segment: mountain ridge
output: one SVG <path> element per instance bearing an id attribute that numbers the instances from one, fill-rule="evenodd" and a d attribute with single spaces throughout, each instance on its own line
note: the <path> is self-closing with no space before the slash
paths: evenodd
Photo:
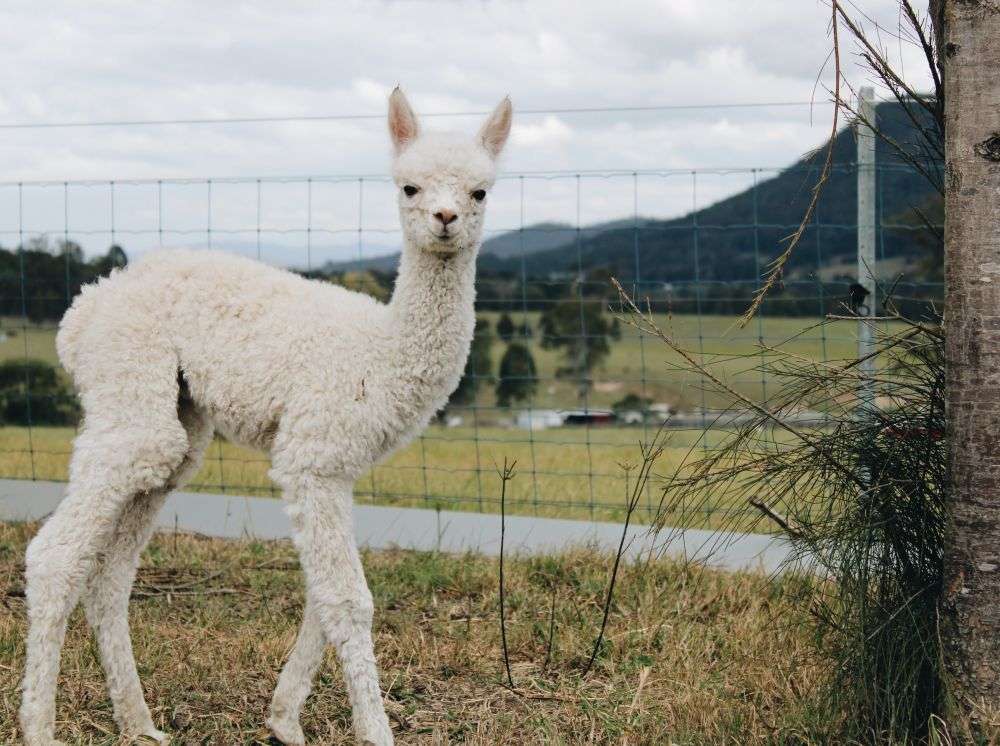
<path id="1" fill-rule="evenodd" d="M 544 277 L 600 268 L 622 279 L 661 282 L 741 282 L 758 280 L 767 263 L 784 249 L 783 240 L 798 226 L 809 202 L 825 144 L 770 178 L 700 209 L 672 219 L 624 218 L 577 228 L 561 223 L 544 222 L 494 236 L 483 243 L 479 259 L 480 269 L 500 274 L 525 272 L 530 277 Z M 877 138 L 877 210 L 880 217 L 879 256 L 909 270 L 915 280 L 925 279 L 927 244 L 917 233 L 920 214 L 937 214 L 940 196 L 932 183 L 906 164 L 883 139 Z M 788 266 L 789 274 L 802 276 L 820 272 L 824 267 L 843 263 L 853 254 L 856 244 L 856 145 L 853 127 L 847 125 L 836 134 L 833 145 L 834 167 L 818 201 L 813 224 L 807 227 L 799 246 L 812 248 L 796 252 Z M 876 110 L 880 131 L 910 152 L 919 154 L 922 134 L 898 103 L 880 103 Z M 373 269 L 394 272 L 399 254 L 327 266 L 334 271 Z"/>

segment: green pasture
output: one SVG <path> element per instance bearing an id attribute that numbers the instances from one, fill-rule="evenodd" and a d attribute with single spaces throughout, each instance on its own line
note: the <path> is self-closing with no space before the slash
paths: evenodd
<path id="1" fill-rule="evenodd" d="M 691 371 L 688 363 L 659 339 L 640 333 L 623 319 L 620 340 L 610 340 L 611 353 L 592 374 L 594 384 L 584 402 L 579 398 L 575 381 L 556 378 L 556 369 L 567 365 L 563 351 L 541 349 L 538 328 L 539 312 L 511 313 L 517 326 L 526 318 L 535 333 L 527 342 L 538 367 L 540 381 L 533 405 L 538 408 L 607 407 L 631 392 L 671 405 L 682 411 L 728 405 L 728 401 L 703 391 L 701 377 Z M 761 343 L 815 360 L 846 358 L 854 354 L 857 348 L 856 323 L 850 322 L 819 326 L 819 318 L 761 318 L 740 329 L 734 316 L 672 316 L 656 314 L 657 325 L 697 359 L 711 365 L 713 372 L 745 396 L 758 401 L 767 393 L 767 382 L 756 368 L 760 361 Z M 494 406 L 492 387 L 486 386 L 477 404 L 486 408 Z M 495 368 L 507 346 L 497 338 L 491 349 Z M 479 315 L 489 320 L 494 331 L 500 313 L 487 312 Z"/>
<path id="2" fill-rule="evenodd" d="M 517 476 L 507 489 L 510 513 L 620 521 L 624 514 L 627 469 L 639 461 L 639 442 L 652 436 L 650 426 L 570 427 L 531 432 L 510 426 L 515 413 L 495 408 L 492 385 L 483 385 L 474 411 L 461 411 L 460 427 L 431 426 L 423 436 L 360 479 L 356 489 L 359 500 L 395 505 L 496 512 L 501 484 L 495 469 L 505 459 L 517 461 Z M 762 399 L 770 382 L 761 378 L 759 340 L 812 360 L 849 358 L 856 348 L 854 322 L 817 327 L 818 320 L 803 318 L 761 318 L 744 329 L 736 328 L 734 317 L 659 316 L 661 328 L 697 356 L 704 355 L 715 374 L 746 397 Z M 631 391 L 687 412 L 731 404 L 721 396 L 703 391 L 702 379 L 659 339 L 639 335 L 633 327 L 623 323 L 621 340 L 611 340 L 611 353 L 596 372 L 586 403 L 589 407 L 608 407 Z M 0 478 L 65 480 L 74 433 L 73 428 L 0 426 Z M 267 475 L 267 456 L 218 439 L 208 450 L 203 468 L 189 489 L 248 495 L 277 495 Z M 535 334 L 529 341 L 542 379 L 531 405 L 538 410 L 581 406 L 574 381 L 556 378 L 555 370 L 563 364 L 559 350 L 544 350 L 539 344 L 537 312 L 525 315 Z M 657 477 L 643 494 L 636 520 L 647 521 L 659 505 L 662 480 L 671 477 L 690 449 L 710 448 L 721 434 L 679 430 L 670 432 L 666 450 L 656 468 Z M 0 342 L 0 360 L 31 357 L 55 363 L 54 328 L 6 322 L 7 340 Z M 715 525 L 714 505 L 698 507 L 702 525 Z M 496 364 L 507 344 L 497 338 L 491 350 Z M 494 329 L 498 313 L 483 313 Z M 525 314 L 512 314 L 516 324 L 523 322 Z M 749 511 L 748 526 L 758 518 Z"/>
<path id="3" fill-rule="evenodd" d="M 511 514 L 618 520 L 623 519 L 627 468 L 638 465 L 644 432 L 642 427 L 562 428 L 536 432 L 505 428 L 447 428 L 432 425 L 422 438 L 400 451 L 359 480 L 356 487 L 357 500 L 387 505 L 498 512 L 501 487 L 496 468 L 505 460 L 517 462 L 515 478 L 508 484 L 507 503 Z M 74 429 L 53 427 L 0 427 L 0 477 L 64 481 L 67 477 Z M 270 464 L 265 455 L 218 439 L 208 448 L 202 468 L 187 489 L 202 492 L 278 496 L 278 491 L 266 474 Z M 703 448 L 698 431 L 672 431 L 656 470 L 658 476 L 649 483 L 634 519 L 644 523 L 658 506 L 663 480 L 673 474 L 691 448 Z M 714 516 L 700 505 L 706 526 L 711 524 Z M 715 433 L 704 444 L 710 447 Z"/>
<path id="4" fill-rule="evenodd" d="M 632 392 L 686 411 L 702 407 L 724 406 L 729 403 L 717 395 L 703 392 L 701 379 L 677 353 L 669 349 L 661 340 L 640 333 L 626 322 L 621 325 L 621 339 L 610 341 L 611 353 L 592 374 L 593 385 L 582 401 L 575 381 L 555 376 L 558 368 L 567 366 L 562 350 L 548 350 L 541 348 L 537 312 L 511 314 L 517 325 L 527 318 L 535 334 L 526 341 L 535 359 L 540 381 L 531 406 L 540 409 L 589 407 L 605 408 Z M 745 328 L 739 329 L 733 316 L 656 316 L 658 325 L 693 354 L 711 365 L 713 372 L 744 395 L 759 401 L 767 392 L 767 382 L 758 370 L 760 342 L 811 359 L 842 359 L 856 352 L 856 323 L 848 321 L 833 325 L 817 326 L 820 319 L 779 317 L 755 319 Z M 21 320 L 7 320 L 0 323 L 9 336 L 0 343 L 0 361 L 31 356 L 57 365 L 54 325 L 22 325 Z M 492 384 L 483 383 L 476 403 L 487 422 L 494 422 L 505 414 L 496 410 Z M 479 314 L 490 322 L 496 339 L 491 349 L 494 373 L 507 346 L 495 334 L 498 312 L 486 312 Z"/>
<path id="5" fill-rule="evenodd" d="M 39 359 L 54 365 L 59 364 L 55 348 L 56 328 L 54 324 L 40 325 L 24 325 L 20 319 L 0 319 L 0 329 L 4 333 L 0 341 L 0 362 L 15 359 L 22 359 L 26 358 Z"/>

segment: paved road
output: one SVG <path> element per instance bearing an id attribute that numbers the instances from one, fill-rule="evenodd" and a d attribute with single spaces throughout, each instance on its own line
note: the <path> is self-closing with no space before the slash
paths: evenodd
<path id="1" fill-rule="evenodd" d="M 359 505 L 354 508 L 358 543 L 377 550 L 394 547 L 451 552 L 475 551 L 494 556 L 499 553 L 500 517 L 495 514 Z M 284 539 L 290 537 L 290 524 L 280 499 L 178 492 L 171 495 L 157 519 L 159 531 L 177 530 L 224 538 Z M 627 531 L 627 557 L 634 558 L 653 552 L 687 559 L 723 569 L 758 569 L 769 573 L 779 569 L 790 551 L 786 541 L 758 534 L 721 534 L 698 530 L 672 530 L 653 537 L 646 526 L 633 526 Z M 546 554 L 585 544 L 611 553 L 617 549 L 623 530 L 622 524 L 517 516 L 506 517 L 506 548 L 512 554 Z M 0 480 L 0 521 L 38 520 L 51 513 L 61 499 L 65 489 L 64 483 L 18 480 Z"/>

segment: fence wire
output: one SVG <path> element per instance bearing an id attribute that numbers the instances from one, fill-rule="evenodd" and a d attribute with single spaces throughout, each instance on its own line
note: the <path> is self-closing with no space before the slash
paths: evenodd
<path id="1" fill-rule="evenodd" d="M 719 431 L 734 424 L 729 404 L 708 391 L 700 377 L 661 343 L 615 318 L 612 275 L 661 318 L 664 327 L 743 395 L 766 402 L 770 385 L 759 365 L 769 346 L 783 344 L 820 361 L 850 356 L 856 344 L 854 325 L 818 325 L 817 320 L 848 307 L 855 264 L 856 218 L 853 165 L 839 166 L 781 284 L 749 327 L 733 328 L 785 237 L 796 229 L 817 170 L 809 165 L 788 169 L 687 169 L 530 172 L 504 175 L 493 192 L 477 284 L 477 330 L 473 358 L 459 393 L 419 439 L 367 474 L 355 487 L 359 501 L 494 512 L 499 506 L 498 462 L 516 458 L 518 475 L 508 487 L 507 505 L 514 513 L 620 519 L 631 465 L 639 462 L 639 444 L 666 423 L 669 445 L 657 472 L 668 475 L 690 448 L 712 448 Z M 82 285 L 159 245 L 216 248 L 257 258 L 387 298 L 392 287 L 393 261 L 364 262 L 399 250 L 393 184 L 384 176 L 18 182 L 0 184 L 0 298 L 0 478 L 65 480 L 79 410 L 53 348 L 58 321 Z M 941 282 L 928 281 L 913 260 L 924 224 L 901 209 L 902 183 L 914 177 L 904 165 L 882 164 L 877 169 L 878 273 L 892 282 L 895 303 L 917 309 L 941 298 Z M 275 494 L 266 457 L 217 438 L 189 489 L 234 494 Z M 639 509 L 639 520 L 655 515 L 660 498 L 652 482 Z M 708 522 L 715 506 L 703 507 Z"/>

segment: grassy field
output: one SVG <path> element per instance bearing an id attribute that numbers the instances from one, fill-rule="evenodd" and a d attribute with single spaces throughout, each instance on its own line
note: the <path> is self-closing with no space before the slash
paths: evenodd
<path id="1" fill-rule="evenodd" d="M 814 328 L 819 319 L 777 317 L 756 319 L 745 329 L 735 328 L 735 316 L 669 316 L 657 315 L 658 324 L 691 351 L 713 364 L 713 370 L 742 393 L 754 399 L 761 398 L 766 383 L 753 368 L 757 361 L 753 356 L 760 338 L 768 345 L 783 343 L 784 350 L 813 359 L 841 359 L 856 352 L 856 323 L 845 322 L 819 329 Z M 710 394 L 703 399 L 700 379 L 687 370 L 682 359 L 659 341 L 639 333 L 627 324 L 622 324 L 622 339 L 610 342 L 611 354 L 593 374 L 594 384 L 587 397 L 587 405 L 606 408 L 629 392 L 646 396 L 654 401 L 667 403 L 686 411 L 705 405 L 713 407 L 726 403 Z M 527 342 L 537 365 L 540 380 L 538 392 L 533 402 L 534 408 L 574 408 L 583 405 L 572 381 L 555 377 L 556 369 L 566 365 L 562 350 L 541 349 L 537 311 L 511 315 L 517 325 L 526 318 L 536 334 Z M 0 361 L 27 356 L 58 364 L 54 343 L 55 329 L 52 324 L 23 327 L 20 319 L 0 320 L 0 326 L 8 331 L 8 338 L 0 343 Z M 505 414 L 496 410 L 492 386 L 484 385 L 476 405 L 483 409 L 479 416 L 489 421 Z M 497 338 L 491 350 L 495 372 L 507 345 Z M 500 313 L 484 312 L 479 315 L 488 320 L 493 330 Z"/>
<path id="2" fill-rule="evenodd" d="M 376 604 L 375 646 L 393 729 L 399 744 L 551 744 L 702 745 L 825 744 L 836 724 L 811 714 L 821 675 L 795 602 L 806 581 L 792 578 L 770 585 L 760 576 L 709 572 L 664 561 L 623 568 L 602 654 L 588 677 L 579 675 L 599 627 L 609 558 L 580 551 L 556 557 L 511 560 L 507 575 L 508 639 L 516 691 L 505 688 L 497 611 L 497 561 L 409 552 L 369 553 L 363 557 Z M 227 542 L 161 534 L 144 554 L 131 610 L 136 657 L 155 722 L 180 744 L 266 744 L 263 719 L 279 670 L 290 649 L 302 611 L 301 579 L 290 544 Z M 80 611 L 75 612 L 67 638 L 58 701 L 58 736 L 74 744 L 118 745 L 95 648 Z M 0 631 L 0 743 L 17 743 L 16 709 L 23 656 L 24 614 L 21 560 L 32 526 L 0 524 L 0 587 L 4 592 Z M 304 712 L 303 725 L 310 743 L 351 744 L 348 701 L 332 652 Z"/>
<path id="3" fill-rule="evenodd" d="M 533 433 L 509 427 L 510 411 L 496 409 L 491 385 L 482 387 L 476 410 L 464 412 L 461 428 L 430 427 L 425 436 L 361 479 L 356 487 L 359 498 L 385 504 L 471 510 L 496 510 L 500 491 L 495 466 L 506 458 L 518 461 L 518 475 L 509 490 L 511 512 L 536 515 L 621 520 L 626 483 L 622 466 L 639 460 L 639 442 L 653 433 L 640 427 L 560 428 Z M 757 400 L 765 395 L 767 383 L 754 368 L 758 333 L 771 345 L 786 341 L 785 350 L 813 359 L 846 357 L 855 349 L 854 324 L 846 322 L 822 333 L 808 329 L 817 320 L 802 318 L 763 318 L 743 330 L 734 329 L 734 317 L 660 317 L 663 328 L 712 361 L 714 371 L 742 394 Z M 604 408 L 631 392 L 686 410 L 729 404 L 717 395 L 703 395 L 701 380 L 682 367 L 680 358 L 655 339 L 640 336 L 625 324 L 622 339 L 612 343 L 612 353 L 597 372 L 587 405 Z M 70 428 L 40 427 L 1 427 L 0 432 L 0 477 L 65 480 L 73 432 Z M 268 462 L 263 455 L 219 440 L 209 449 L 204 467 L 190 488 L 201 491 L 259 495 L 276 494 L 267 474 Z M 556 368 L 563 364 L 557 351 L 540 349 L 537 333 L 531 342 L 542 379 L 532 405 L 536 408 L 579 407 L 574 383 L 554 377 Z M 30 327 L 0 343 L 0 360 L 28 356 L 55 362 L 54 331 L 51 327 Z M 718 433 L 704 437 L 696 431 L 673 431 L 656 473 L 669 477 L 691 447 L 711 446 Z M 635 518 L 647 521 L 660 500 L 655 484 L 648 489 Z M 699 506 L 701 525 L 714 526 L 713 506 Z M 759 522 L 757 512 L 749 511 L 744 528 L 754 528 Z M 506 345 L 498 340 L 491 350 L 497 364 Z M 538 313 L 527 313 L 528 322 L 537 330 Z M 494 327 L 499 314 L 484 313 Z M 524 315 L 513 315 L 519 324 Z"/>
<path id="4" fill-rule="evenodd" d="M 54 365 L 59 364 L 55 348 L 55 338 L 56 330 L 53 324 L 23 326 L 23 320 L 4 318 L 0 320 L 0 325 L 7 337 L 0 342 L 0 362 L 8 360 L 29 358 L 42 360 Z"/>
<path id="5" fill-rule="evenodd" d="M 846 322 L 818 329 L 814 328 L 820 319 L 779 317 L 755 319 L 746 329 L 735 328 L 736 317 L 727 316 L 669 316 L 658 314 L 656 323 L 684 347 L 712 365 L 713 371 L 742 394 L 756 400 L 763 398 L 767 383 L 754 368 L 760 360 L 753 355 L 761 339 L 768 345 L 780 345 L 789 352 L 813 359 L 841 359 L 857 352 L 856 323 Z M 725 406 L 728 402 L 710 393 L 704 394 L 701 379 L 688 370 L 688 363 L 661 342 L 622 323 L 622 339 L 610 341 L 611 353 L 593 373 L 594 386 L 587 395 L 587 404 L 592 407 L 608 407 L 630 392 L 688 411 L 704 406 L 711 407 Z M 533 405 L 537 408 L 570 408 L 582 406 L 574 381 L 556 378 L 556 369 L 568 365 L 561 350 L 546 350 L 539 345 L 538 312 L 511 314 L 517 326 L 526 318 L 535 333 L 528 343 L 537 365 L 540 384 Z M 477 404 L 487 409 L 495 406 L 492 387 L 486 386 Z M 495 370 L 507 345 L 498 339 L 491 350 Z M 499 313 L 482 313 L 494 330 Z"/>
<path id="6" fill-rule="evenodd" d="M 623 519 L 626 481 L 623 465 L 638 465 L 643 431 L 640 427 L 564 428 L 535 432 L 503 428 L 447 428 L 433 425 L 422 437 L 359 480 L 356 486 L 357 501 L 399 506 L 499 512 L 500 483 L 495 466 L 506 459 L 517 461 L 516 476 L 507 486 L 508 511 L 515 514 L 617 521 Z M 65 481 L 74 432 L 73 428 L 28 428 L 0 427 L 0 477 Z M 267 474 L 269 462 L 264 454 L 218 440 L 209 447 L 202 469 L 186 489 L 193 491 L 266 496 L 279 495 Z M 673 431 L 633 520 L 646 523 L 658 508 L 663 479 L 672 475 L 691 448 L 701 449 L 700 432 Z M 721 506 L 698 506 L 697 524 L 706 527 L 717 526 L 712 508 Z M 753 529 L 760 523 L 757 511 L 748 511 L 744 529 Z M 714 433 L 705 442 L 709 447 L 720 434 Z"/>

